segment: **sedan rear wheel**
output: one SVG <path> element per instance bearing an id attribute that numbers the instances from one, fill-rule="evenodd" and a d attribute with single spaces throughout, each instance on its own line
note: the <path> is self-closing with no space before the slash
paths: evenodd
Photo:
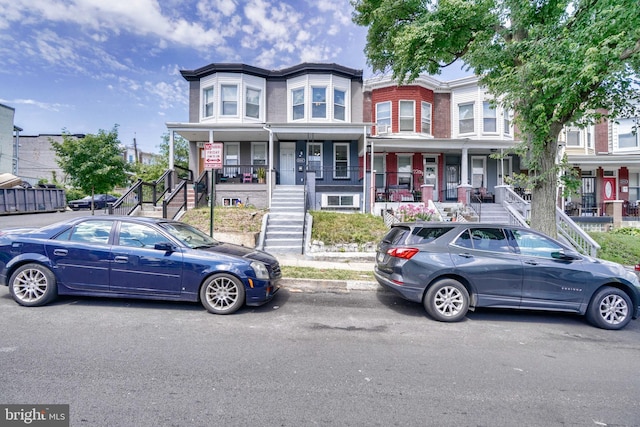
<path id="1" fill-rule="evenodd" d="M 632 314 L 632 302 L 629 296 L 623 291 L 619 289 L 611 287 L 605 287 L 595 294 L 591 301 L 586 314 L 588 321 L 595 326 L 603 329 L 614 330 L 618 330 L 623 328 L 630 322 Z"/>
<path id="2" fill-rule="evenodd" d="M 11 276 L 9 282 L 10 292 L 15 301 L 24 306 L 40 306 L 46 304 L 55 298 L 57 294 L 57 288 L 55 276 L 49 269 L 39 264 L 32 263 L 26 264 L 17 269 Z"/>
<path id="3" fill-rule="evenodd" d="M 216 314 L 230 314 L 238 310 L 245 303 L 245 291 L 243 283 L 233 275 L 223 273 L 214 275 L 207 279 L 203 284 L 200 291 L 201 304 L 210 312 Z"/>
<path id="4" fill-rule="evenodd" d="M 464 318 L 468 310 L 469 304 L 469 295 L 467 289 L 459 282 L 453 279 L 443 279 L 431 285 L 426 294 L 423 303 L 426 310 L 429 315 L 436 320 L 444 322 L 455 322 Z"/>

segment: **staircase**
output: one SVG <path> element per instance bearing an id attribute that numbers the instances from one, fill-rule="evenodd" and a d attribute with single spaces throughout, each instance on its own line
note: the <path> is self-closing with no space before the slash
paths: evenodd
<path id="1" fill-rule="evenodd" d="M 271 205 L 268 215 L 264 232 L 264 242 L 263 249 L 268 252 L 273 253 L 281 253 L 302 254 L 304 242 L 305 199 L 304 186 L 276 186 L 272 194 Z"/>
<path id="2" fill-rule="evenodd" d="M 501 204 L 493 203 L 481 203 L 476 211 L 479 217 L 479 222 L 501 224 L 510 224 L 510 220 L 509 215 L 507 211 Z M 479 205 L 474 205 L 475 207 Z"/>

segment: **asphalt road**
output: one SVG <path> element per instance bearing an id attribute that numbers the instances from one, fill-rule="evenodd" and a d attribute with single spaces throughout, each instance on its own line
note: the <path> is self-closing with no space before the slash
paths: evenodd
<path id="1" fill-rule="evenodd" d="M 354 291 L 343 293 L 311 293 L 283 289 L 269 305 L 243 309 L 231 316 L 210 315 L 196 304 L 79 298 L 61 298 L 47 307 L 25 308 L 14 303 L 5 287 L 0 289 L 0 403 L 70 404 L 72 426 L 420 426 L 640 426 L 640 380 L 638 366 L 640 351 L 640 321 L 635 321 L 623 331 L 606 331 L 590 327 L 580 316 L 487 310 L 471 313 L 461 323 L 445 324 L 428 319 L 421 306 L 380 291 Z"/>

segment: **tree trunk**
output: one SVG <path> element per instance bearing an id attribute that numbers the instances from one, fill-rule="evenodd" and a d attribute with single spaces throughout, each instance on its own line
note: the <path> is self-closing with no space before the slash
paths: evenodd
<path id="1" fill-rule="evenodd" d="M 552 131 L 538 159 L 538 163 L 539 167 L 537 172 L 539 179 L 537 179 L 532 189 L 531 210 L 531 220 L 530 224 L 533 229 L 540 231 L 552 237 L 557 238 L 556 207 L 558 175 L 556 162 L 558 146 L 557 137 L 559 132 Z"/>

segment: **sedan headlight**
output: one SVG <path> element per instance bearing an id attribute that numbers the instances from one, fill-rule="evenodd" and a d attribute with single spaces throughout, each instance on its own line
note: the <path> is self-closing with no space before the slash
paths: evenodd
<path id="1" fill-rule="evenodd" d="M 269 273 L 265 265 L 266 264 L 260 263 L 262 262 L 253 261 L 250 266 L 254 271 L 257 279 L 269 280 Z"/>

